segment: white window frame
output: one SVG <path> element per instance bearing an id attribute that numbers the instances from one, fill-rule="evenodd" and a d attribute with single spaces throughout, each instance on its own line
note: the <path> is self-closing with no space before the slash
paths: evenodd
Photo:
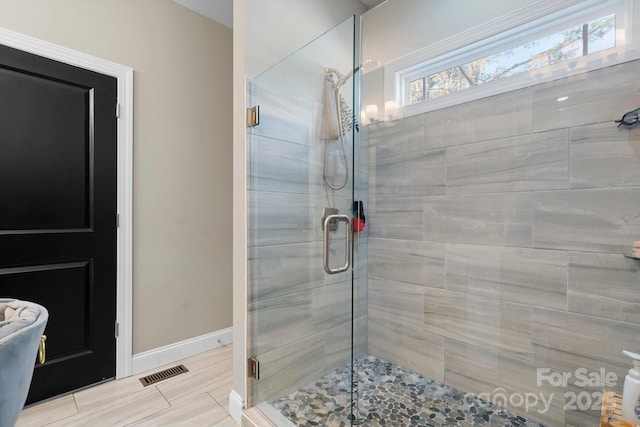
<path id="1" fill-rule="evenodd" d="M 606 67 L 640 58 L 638 34 L 640 8 L 637 0 L 567 0 L 555 2 L 551 7 L 548 1 L 541 1 L 530 6 L 424 48 L 416 52 L 385 65 L 384 75 L 385 101 L 395 103 L 400 117 L 406 117 L 506 92 L 573 75 Z M 616 13 L 616 47 L 582 57 L 527 72 L 436 98 L 409 105 L 410 82 L 415 79 L 437 73 L 523 44 L 606 15 Z"/>

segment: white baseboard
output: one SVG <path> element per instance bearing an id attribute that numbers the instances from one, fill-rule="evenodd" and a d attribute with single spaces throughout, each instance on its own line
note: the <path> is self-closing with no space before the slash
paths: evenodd
<path id="1" fill-rule="evenodd" d="M 229 413 L 232 418 L 240 425 L 242 424 L 242 416 L 244 405 L 244 400 L 241 395 L 236 392 L 233 388 L 230 393 L 229 400 Z"/>
<path id="2" fill-rule="evenodd" d="M 161 347 L 134 355 L 132 359 L 132 376 L 150 370 L 214 349 L 232 342 L 232 327 L 222 330 Z"/>

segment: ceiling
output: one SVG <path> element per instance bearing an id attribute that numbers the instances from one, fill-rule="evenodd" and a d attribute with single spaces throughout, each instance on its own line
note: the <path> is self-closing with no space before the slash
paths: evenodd
<path id="1" fill-rule="evenodd" d="M 233 28 L 233 0 L 174 0 L 175 2 L 223 25 L 229 28 Z M 369 8 L 376 6 L 384 0 L 361 0 L 359 1 Z"/>
<path id="2" fill-rule="evenodd" d="M 376 6 L 384 1 L 385 0 L 360 0 L 361 2 L 369 8 Z"/>
<path id="3" fill-rule="evenodd" d="M 229 28 L 233 28 L 233 0 L 174 0 L 175 2 L 192 10 Z"/>

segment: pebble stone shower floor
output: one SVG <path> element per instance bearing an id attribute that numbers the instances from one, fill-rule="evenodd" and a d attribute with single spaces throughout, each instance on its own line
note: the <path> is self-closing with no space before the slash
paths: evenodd
<path id="1" fill-rule="evenodd" d="M 471 398 L 459 390 L 422 376 L 372 356 L 363 356 L 356 361 L 359 395 L 358 424 L 368 426 L 414 426 L 437 427 L 451 426 L 524 427 L 543 427 L 545 425 L 530 421 L 523 417 L 478 398 Z M 309 385 L 300 389 L 286 397 L 273 402 L 272 406 L 285 416 L 296 426 L 319 426 L 336 427 L 349 426 L 349 364 L 332 372 Z"/>

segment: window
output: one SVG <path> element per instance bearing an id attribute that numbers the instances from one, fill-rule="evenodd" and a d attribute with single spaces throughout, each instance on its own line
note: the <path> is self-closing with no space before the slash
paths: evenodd
<path id="1" fill-rule="evenodd" d="M 610 15 L 579 25 L 489 56 L 484 57 L 435 73 L 420 77 L 409 82 L 410 97 L 408 102 L 412 104 L 447 95 L 473 87 L 513 76 L 522 73 L 563 62 L 615 47 L 616 14 Z"/>
<path id="2" fill-rule="evenodd" d="M 633 7 L 636 0 L 568 0 L 562 5 L 537 4 L 427 47 L 385 65 L 384 78 L 385 102 L 395 102 L 400 108 L 400 116 L 406 116 L 484 97 L 640 58 L 637 33 L 631 40 L 632 29 L 638 20 L 639 7 Z"/>

